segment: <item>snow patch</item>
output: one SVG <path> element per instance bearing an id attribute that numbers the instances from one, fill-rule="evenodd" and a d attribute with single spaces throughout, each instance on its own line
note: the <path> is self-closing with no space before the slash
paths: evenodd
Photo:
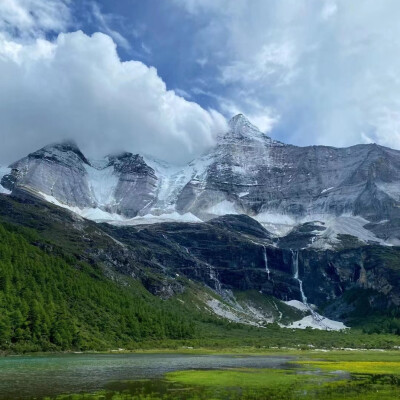
<path id="1" fill-rule="evenodd" d="M 267 212 L 262 212 L 255 216 L 254 219 L 261 223 L 266 223 L 282 225 L 287 225 L 294 226 L 296 223 L 296 221 L 288 215 L 275 213 Z"/>
<path id="2" fill-rule="evenodd" d="M 0 183 L 2 179 L 5 175 L 11 173 L 11 169 L 7 167 L 1 167 L 0 165 Z M 11 194 L 11 191 L 5 188 L 0 184 L 0 193 L 3 194 Z"/>
<path id="3" fill-rule="evenodd" d="M 334 187 L 330 187 L 330 188 L 323 189 L 320 194 L 326 193 L 327 192 L 333 189 L 334 189 Z"/>
<path id="4" fill-rule="evenodd" d="M 310 328 L 314 329 L 323 330 L 336 331 L 340 331 L 348 328 L 342 322 L 331 320 L 327 318 L 321 316 L 321 320 L 317 320 L 311 315 L 305 317 L 298 321 L 296 321 L 291 324 L 287 326 L 287 328 L 302 329 Z"/>
<path id="5" fill-rule="evenodd" d="M 310 327 L 314 329 L 325 330 L 341 330 L 346 328 L 343 323 L 327 319 L 316 312 L 313 309 L 307 301 L 307 298 L 304 292 L 303 287 L 303 283 L 299 276 L 299 250 L 292 250 L 293 277 L 298 281 L 302 300 L 301 304 L 305 307 L 306 311 L 310 312 L 311 315 L 306 316 L 299 321 L 294 322 L 290 325 L 288 327 L 303 329 Z M 298 301 L 297 303 L 293 303 L 295 307 L 300 309 L 301 306 Z"/>
<path id="6" fill-rule="evenodd" d="M 92 194 L 97 203 L 99 207 L 109 206 L 115 204 L 114 192 L 118 184 L 119 180 L 118 176 L 114 172 L 114 166 L 109 166 L 101 169 L 102 163 L 94 161 L 93 160 L 92 165 L 101 165 L 98 169 L 93 166 L 85 165 L 84 164 L 87 175 L 88 184 Z"/>
<path id="7" fill-rule="evenodd" d="M 308 307 L 303 303 L 298 300 L 291 300 L 287 301 L 284 301 L 284 303 L 301 311 L 308 311 Z"/>
<path id="8" fill-rule="evenodd" d="M 148 214 L 128 219 L 123 219 L 116 221 L 112 221 L 116 225 L 137 225 L 152 224 L 168 222 L 174 222 L 197 223 L 202 222 L 201 220 L 191 213 L 180 214 L 176 211 L 171 213 L 158 215 Z"/>
<path id="9" fill-rule="evenodd" d="M 11 194 L 11 191 L 5 188 L 0 184 L 0 193 L 3 194 L 7 194 L 7 195 Z"/>
<path id="10" fill-rule="evenodd" d="M 392 244 L 379 238 L 372 232 L 363 227 L 370 222 L 359 216 L 345 215 L 335 217 L 327 215 L 315 215 L 314 218 L 324 222 L 325 229 L 324 231 L 314 232 L 318 235 L 310 247 L 320 249 L 332 249 L 340 242 L 337 235 L 344 234 L 353 236 L 366 243 L 373 242 L 383 245 L 389 246 Z M 309 216 L 301 222 L 311 222 L 312 218 L 313 217 Z"/>
<path id="11" fill-rule="evenodd" d="M 235 204 L 234 203 L 227 200 L 223 200 L 223 201 L 218 203 L 213 206 L 212 206 L 207 209 L 207 213 L 214 214 L 212 215 L 222 216 L 228 214 L 238 214 L 238 213 L 235 208 Z"/>
<path id="12" fill-rule="evenodd" d="M 273 234 L 279 237 L 285 236 L 287 234 L 295 227 L 296 221 L 288 215 L 270 212 L 266 211 L 268 212 L 263 212 L 251 217 L 264 226 L 264 228 Z"/>
<path id="13" fill-rule="evenodd" d="M 144 157 L 145 162 L 154 170 L 157 178 L 157 201 L 150 210 L 154 212 L 161 212 L 166 213 L 175 211 L 175 206 L 178 196 L 186 185 L 190 182 L 201 184 L 205 182 L 207 169 L 214 159 L 211 155 L 207 155 L 193 161 L 186 166 L 174 166 L 167 163 L 148 156 Z"/>
<path id="14" fill-rule="evenodd" d="M 191 213 L 179 214 L 178 212 L 174 212 L 167 214 L 155 215 L 149 214 L 132 218 L 127 218 L 118 214 L 108 212 L 98 208 L 81 208 L 65 204 L 59 201 L 54 197 L 41 192 L 37 192 L 41 197 L 48 202 L 73 212 L 84 218 L 92 220 L 96 222 L 106 222 L 117 225 L 139 225 L 160 223 L 167 222 L 176 222 L 197 223 L 202 221 Z"/>
<path id="15" fill-rule="evenodd" d="M 232 292 L 224 289 L 221 293 L 224 299 L 224 302 L 212 297 L 205 298 L 205 303 L 209 310 L 215 314 L 230 321 L 260 327 L 264 327 L 266 323 L 267 325 L 276 321 L 272 314 L 266 310 L 259 309 L 249 302 L 238 303 Z M 293 322 L 289 325 L 278 324 L 283 328 L 298 329 L 306 329 L 307 327 L 320 330 L 332 330 L 339 331 L 344 329 L 348 329 L 343 323 L 326 318 L 314 312 L 313 315 L 306 316 L 300 320 Z M 296 300 L 283 302 L 302 311 L 309 311 L 308 307 L 302 303 Z M 274 303 L 279 315 L 278 322 L 283 318 L 282 314 Z"/>
<path id="16" fill-rule="evenodd" d="M 97 222 L 114 221 L 118 221 L 123 220 L 123 217 L 120 215 L 112 213 L 109 213 L 98 208 L 81 208 L 74 206 L 70 206 L 59 201 L 54 197 L 41 192 L 37 192 L 41 197 L 48 202 L 68 210 L 77 214 L 84 218 L 93 220 Z"/>

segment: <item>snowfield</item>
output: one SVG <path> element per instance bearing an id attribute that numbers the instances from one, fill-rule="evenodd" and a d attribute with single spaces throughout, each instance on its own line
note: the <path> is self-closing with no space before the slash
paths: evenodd
<path id="1" fill-rule="evenodd" d="M 11 172 L 11 169 L 6 167 L 1 167 L 0 165 L 0 183 L 3 177 Z M 11 191 L 10 191 L 5 188 L 0 184 L 0 193 L 3 194 L 11 194 Z"/>
<path id="2" fill-rule="evenodd" d="M 152 224 L 168 222 L 175 222 L 196 223 L 203 222 L 198 218 L 190 213 L 180 214 L 176 212 L 171 212 L 173 213 L 159 215 L 147 214 L 143 216 L 139 216 L 129 219 L 125 219 L 114 221 L 110 221 L 116 225 L 137 225 Z"/>
<path id="3" fill-rule="evenodd" d="M 91 162 L 92 166 L 85 165 L 86 173 L 87 171 L 88 184 L 94 198 L 99 207 L 105 207 L 114 205 L 115 203 L 114 193 L 117 187 L 119 181 L 119 177 L 114 173 L 114 168 L 111 166 L 104 168 L 101 162 Z M 99 167 L 95 169 L 94 165 L 99 165 Z"/>
<path id="4" fill-rule="evenodd" d="M 308 311 L 308 307 L 305 304 L 298 300 L 292 300 L 288 301 L 284 301 L 284 303 L 301 311 Z"/>
<path id="5" fill-rule="evenodd" d="M 89 207 L 81 208 L 63 203 L 49 195 L 41 192 L 37 193 L 47 201 L 51 203 L 69 210 L 85 218 L 98 222 L 107 222 L 118 225 L 141 225 L 168 222 L 176 222 L 199 223 L 205 221 L 190 212 L 181 214 L 174 209 L 174 205 L 170 203 L 169 212 L 159 212 L 163 208 L 152 207 L 153 211 L 148 212 L 144 215 L 139 215 L 133 218 L 128 218 L 121 215 L 104 210 L 104 208 L 112 209 L 115 202 L 113 194 L 118 182 L 110 167 L 99 171 L 94 168 L 88 167 L 88 172 L 90 188 L 99 205 L 98 207 Z M 264 212 L 252 217 L 259 222 L 270 232 L 277 237 L 283 237 L 300 224 L 311 222 L 325 230 L 314 230 L 315 237 L 308 247 L 322 250 L 333 249 L 339 242 L 338 235 L 343 234 L 354 236 L 364 243 L 369 243 L 373 242 L 382 245 L 391 246 L 395 243 L 385 241 L 379 238 L 370 231 L 364 228 L 368 221 L 359 216 L 345 215 L 334 217 L 330 215 L 310 215 L 297 221 L 287 215 Z M 207 209 L 207 215 L 216 217 L 231 214 L 240 214 L 234 203 L 227 200 L 224 200 Z M 10 194 L 11 192 L 0 186 L 0 193 Z M 2 168 L 0 172 L 6 174 L 8 169 Z M 165 197 L 171 200 L 171 193 Z"/>

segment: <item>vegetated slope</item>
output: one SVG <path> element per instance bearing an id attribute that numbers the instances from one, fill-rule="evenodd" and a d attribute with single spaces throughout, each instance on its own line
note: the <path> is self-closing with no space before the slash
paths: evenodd
<path id="1" fill-rule="evenodd" d="M 194 335 L 194 324 L 190 318 L 145 290 L 139 282 L 129 278 L 121 278 L 120 282 L 115 282 L 105 277 L 99 268 L 78 260 L 74 257 L 62 254 L 54 255 L 31 243 L 38 244 L 39 236 L 33 231 L 0 224 L 0 345 L 2 349 L 29 350 L 81 349 L 105 348 L 126 345 L 132 342 L 154 339 L 178 339 L 189 338 Z"/>
<path id="2" fill-rule="evenodd" d="M 120 347 L 128 348 L 149 347 L 173 347 L 182 345 L 203 346 L 214 348 L 253 346 L 260 348 L 273 346 L 362 347 L 377 347 L 390 348 L 399 343 L 397 337 L 386 335 L 364 335 L 357 331 L 350 333 L 290 330 L 274 324 L 263 328 L 250 327 L 218 319 L 205 312 L 200 312 L 191 303 L 196 301 L 195 291 L 201 291 L 200 287 L 194 285 L 187 291 L 165 302 L 147 292 L 138 281 L 123 277 L 118 281 L 113 281 L 103 275 L 102 271 L 72 257 L 50 255 L 39 246 L 40 237 L 33 231 L 2 223 L 0 227 L 0 349 L 13 352 L 63 350 L 102 350 Z"/>
<path id="3" fill-rule="evenodd" d="M 0 196 L 1 249 L 0 264 L 0 347 L 4 350 L 21 351 L 30 350 L 134 348 L 184 345 L 220 347 L 248 345 L 262 347 L 280 346 L 355 347 L 392 347 L 400 342 L 397 336 L 379 335 L 364 335 L 358 330 L 342 333 L 281 328 L 276 322 L 287 324 L 302 317 L 302 313 L 278 300 L 287 294 L 300 298 L 298 283 L 292 278 L 290 250 L 274 249 L 268 244 L 271 239 L 261 226 L 245 216 L 225 217 L 203 224 L 167 224 L 144 227 L 115 227 L 93 223 L 52 205 L 26 195 L 18 199 L 8 196 Z M 374 290 L 366 289 L 358 282 L 363 273 L 349 277 L 355 271 L 360 271 L 354 253 L 342 256 L 351 266 L 341 269 L 342 277 L 333 274 L 326 282 L 349 281 L 344 296 L 339 296 L 323 305 L 336 316 L 359 312 L 358 298 L 364 295 L 364 310 L 374 310 L 374 300 L 387 298 Z M 381 321 L 368 331 L 396 333 L 397 314 L 385 313 L 386 302 L 375 310 Z M 318 263 L 325 263 L 323 259 L 310 264 L 306 254 L 300 254 L 301 273 L 314 273 L 322 279 L 324 271 Z M 378 262 L 389 256 L 395 266 L 398 255 L 394 249 L 387 255 L 384 247 L 376 247 L 385 254 L 376 254 Z M 365 320 L 371 326 L 370 315 L 359 314 L 358 326 L 362 327 Z M 265 254 L 269 256 L 270 280 L 265 269 Z M 215 303 L 223 310 L 222 315 L 215 312 Z M 234 320 L 227 318 L 232 310 L 237 313 Z M 392 271 L 397 277 L 396 267 L 382 269 Z M 263 240 L 268 246 L 268 253 L 264 253 Z M 358 291 L 358 296 L 352 295 L 351 287 Z M 312 284 L 306 284 L 304 290 L 310 290 Z M 233 321 L 252 323 L 248 326 Z"/>

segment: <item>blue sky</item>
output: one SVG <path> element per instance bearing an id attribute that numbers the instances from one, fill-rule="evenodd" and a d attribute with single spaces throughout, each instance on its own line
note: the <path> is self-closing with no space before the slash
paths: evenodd
<path id="1" fill-rule="evenodd" d="M 397 0 L 365 0 L 359 2 L 343 0 L 100 0 L 1 0 L 0 5 L 0 117 L 3 126 L 1 134 L 7 136 L 7 145 L 0 149 L 0 163 L 9 162 L 47 143 L 69 138 L 76 140 L 82 149 L 95 157 L 121 150 L 146 153 L 176 163 L 186 162 L 212 147 L 217 135 L 226 129 L 226 121 L 236 113 L 244 113 L 256 125 L 276 139 L 298 145 L 324 144 L 343 147 L 359 143 L 375 142 L 400 149 L 400 5 Z"/>
<path id="2" fill-rule="evenodd" d="M 89 34 L 99 31 L 111 35 L 118 45 L 118 52 L 121 59 L 125 61 L 134 59 L 157 68 L 159 74 L 167 84 L 167 88 L 175 90 L 181 94 L 205 107 L 219 107 L 216 98 L 200 93 L 200 90 L 208 91 L 214 88 L 216 95 L 225 89 L 216 80 L 218 65 L 208 61 L 208 57 L 213 56 L 198 40 L 197 33 L 208 25 L 207 18 L 200 17 L 189 12 L 185 8 L 171 2 L 165 2 L 154 0 L 141 1 L 133 0 L 127 0 L 109 1 L 103 0 L 97 2 L 83 1 L 73 6 L 73 10 L 75 21 L 75 27 L 83 30 Z M 116 37 L 111 31 L 117 32 Z M 106 24 L 101 23 L 102 18 Z M 101 13 L 101 17 L 95 16 Z"/>

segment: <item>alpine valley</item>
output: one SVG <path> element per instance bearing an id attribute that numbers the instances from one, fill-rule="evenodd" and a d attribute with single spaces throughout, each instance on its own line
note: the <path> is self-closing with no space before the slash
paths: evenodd
<path id="1" fill-rule="evenodd" d="M 223 343 L 261 346 L 394 347 L 399 345 L 400 322 L 400 152 L 374 144 L 366 144 L 343 148 L 321 146 L 299 147 L 279 142 L 267 136 L 240 114 L 231 119 L 228 131 L 218 136 L 215 146 L 207 153 L 184 166 L 177 167 L 144 155 L 125 153 L 110 155 L 100 160 L 89 160 L 72 141 L 49 145 L 0 170 L 0 346 L 5 351 L 130 348 L 145 346 L 171 346 L 175 343 L 200 346 L 217 346 Z"/>

